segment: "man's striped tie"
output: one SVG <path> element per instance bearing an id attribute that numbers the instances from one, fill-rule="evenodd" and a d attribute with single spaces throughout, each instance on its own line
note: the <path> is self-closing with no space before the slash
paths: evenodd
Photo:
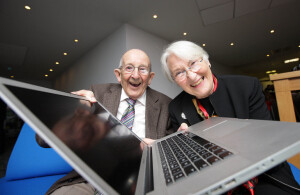
<path id="1" fill-rule="evenodd" d="M 121 122 L 131 130 L 132 130 L 134 119 L 135 113 L 134 106 L 136 102 L 137 101 L 130 98 L 127 98 L 126 101 L 128 104 L 129 105 L 122 117 L 121 120 Z"/>

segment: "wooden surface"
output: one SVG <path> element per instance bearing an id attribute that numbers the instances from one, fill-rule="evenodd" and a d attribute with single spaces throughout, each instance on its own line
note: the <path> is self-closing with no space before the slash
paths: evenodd
<path id="1" fill-rule="evenodd" d="M 295 122 L 296 122 L 296 119 L 294 107 L 292 96 L 292 91 L 300 90 L 300 71 L 295 71 L 291 72 L 283 73 L 280 74 L 270 75 L 270 80 L 273 81 L 274 85 L 277 104 L 279 113 L 280 121 Z M 288 160 L 288 161 L 300 169 L 300 153 L 289 159 Z"/>

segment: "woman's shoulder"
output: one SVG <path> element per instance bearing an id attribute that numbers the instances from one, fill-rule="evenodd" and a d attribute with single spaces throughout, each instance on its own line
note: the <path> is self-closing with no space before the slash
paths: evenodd
<path id="1" fill-rule="evenodd" d="M 217 79 L 228 84 L 241 85 L 249 84 L 253 83 L 257 83 L 260 81 L 255 77 L 254 77 L 243 75 L 224 75 L 220 76 L 217 76 Z"/>
<path id="2" fill-rule="evenodd" d="M 227 80 L 258 80 L 256 79 L 258 78 L 244 75 L 223 75 L 221 76 L 217 76 L 218 79 Z"/>
<path id="3" fill-rule="evenodd" d="M 189 94 L 184 91 L 183 91 L 175 97 L 171 102 L 170 104 L 177 104 L 187 99 L 191 99 L 192 97 L 193 96 Z"/>

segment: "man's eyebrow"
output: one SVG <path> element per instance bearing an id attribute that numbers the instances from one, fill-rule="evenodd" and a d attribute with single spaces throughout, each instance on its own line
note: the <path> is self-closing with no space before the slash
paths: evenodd
<path id="1" fill-rule="evenodd" d="M 127 65 L 132 65 L 133 67 L 133 64 L 129 63 L 125 64 L 124 62 L 125 67 Z"/>
<path id="2" fill-rule="evenodd" d="M 149 67 L 149 65 L 141 64 L 139 66 Z"/>

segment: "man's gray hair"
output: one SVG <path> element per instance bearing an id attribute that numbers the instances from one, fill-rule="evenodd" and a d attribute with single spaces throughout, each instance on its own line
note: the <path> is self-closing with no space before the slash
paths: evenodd
<path id="1" fill-rule="evenodd" d="M 204 58 L 202 59 L 209 63 L 208 59 L 209 57 L 208 53 L 201 47 L 193 42 L 183 40 L 181 41 L 177 41 L 170 44 L 164 51 L 161 57 L 162 69 L 163 72 L 168 79 L 172 82 L 174 82 L 167 64 L 168 57 L 172 54 L 173 54 L 182 59 L 187 60 L 196 60 L 200 58 Z"/>
<path id="2" fill-rule="evenodd" d="M 123 56 L 122 56 L 119 63 L 118 69 L 122 69 L 121 68 L 123 64 Z"/>

